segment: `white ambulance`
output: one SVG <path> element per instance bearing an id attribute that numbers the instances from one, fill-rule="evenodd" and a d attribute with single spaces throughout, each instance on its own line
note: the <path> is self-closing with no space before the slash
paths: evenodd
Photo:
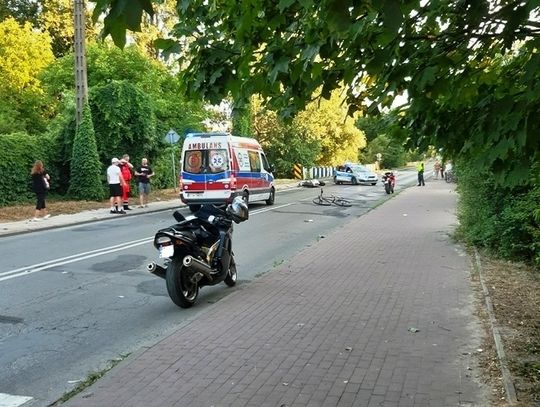
<path id="1" fill-rule="evenodd" d="M 264 201 L 269 205 L 273 205 L 275 198 L 275 191 L 273 170 L 257 140 L 250 138 L 234 136 L 227 133 L 191 133 L 186 136 L 183 146 L 181 161 L 180 181 L 181 189 L 180 196 L 182 201 L 189 206 L 192 211 L 198 210 L 201 204 L 217 204 L 230 203 L 235 196 L 242 196 L 247 202 Z"/>

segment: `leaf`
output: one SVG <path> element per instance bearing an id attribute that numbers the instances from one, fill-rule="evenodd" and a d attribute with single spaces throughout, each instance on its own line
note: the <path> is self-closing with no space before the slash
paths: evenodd
<path id="1" fill-rule="evenodd" d="M 139 1 L 135 1 L 128 7 L 126 7 L 124 11 L 125 15 L 126 27 L 133 31 L 140 31 L 141 29 L 142 11 L 143 13 L 142 7 Z"/>
<path id="2" fill-rule="evenodd" d="M 278 61 L 275 64 L 271 72 L 270 73 L 270 79 L 271 83 L 274 83 L 279 73 L 285 73 L 288 71 L 289 59 L 288 57 L 280 57 Z"/>
<path id="3" fill-rule="evenodd" d="M 399 2 L 395 0 L 386 0 L 384 4 L 384 26 L 395 32 L 399 29 L 403 20 L 403 14 L 402 14 Z"/>
<path id="4" fill-rule="evenodd" d="M 283 11 L 283 10 L 289 7 L 293 4 L 294 4 L 296 0 L 280 0 L 278 6 L 278 8 L 281 14 Z"/>

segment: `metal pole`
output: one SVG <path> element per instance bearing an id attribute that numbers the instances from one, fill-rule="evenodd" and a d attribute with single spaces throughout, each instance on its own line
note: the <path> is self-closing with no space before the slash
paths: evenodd
<path id="1" fill-rule="evenodd" d="M 75 59 L 76 91 L 76 123 L 78 127 L 82 119 L 82 112 L 88 97 L 87 86 L 87 73 L 86 60 L 85 37 L 85 4 L 84 0 L 74 0 L 74 29 L 75 33 L 74 37 Z"/>
<path id="2" fill-rule="evenodd" d="M 172 166 L 174 185 L 174 190 L 176 193 L 177 189 L 177 184 L 175 166 L 175 149 L 173 146 L 172 153 Z"/>

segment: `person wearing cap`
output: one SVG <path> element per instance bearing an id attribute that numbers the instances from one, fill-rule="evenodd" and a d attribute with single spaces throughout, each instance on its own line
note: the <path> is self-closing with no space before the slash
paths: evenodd
<path id="1" fill-rule="evenodd" d="M 132 209 L 129 206 L 130 184 L 132 177 L 132 173 L 133 165 L 129 162 L 130 158 L 128 154 L 124 154 L 118 165 L 121 171 L 123 178 L 125 182 L 122 187 L 122 198 L 123 210 L 127 211 Z"/>
<path id="2" fill-rule="evenodd" d="M 123 178 L 122 173 L 118 165 L 119 163 L 119 159 L 115 157 L 116 158 L 112 158 L 111 163 L 107 170 L 107 180 L 109 185 L 111 210 L 110 211 L 113 215 L 118 213 L 123 214 L 127 213 L 121 208 L 122 187 L 125 183 Z"/>

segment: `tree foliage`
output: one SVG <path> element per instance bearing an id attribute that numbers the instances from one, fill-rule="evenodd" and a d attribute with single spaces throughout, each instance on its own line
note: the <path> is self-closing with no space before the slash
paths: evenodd
<path id="1" fill-rule="evenodd" d="M 180 80 L 169 72 L 162 64 L 148 57 L 135 47 L 128 47 L 123 50 L 104 44 L 89 44 L 87 55 L 88 85 L 90 89 L 96 86 L 103 86 L 112 81 L 127 81 L 135 86 L 149 97 L 156 117 L 156 133 L 163 136 L 172 128 L 180 134 L 188 129 L 197 130 L 203 129 L 201 123 L 207 115 L 203 107 L 202 102 L 198 100 L 192 101 L 183 96 Z M 46 89 L 51 98 L 55 100 L 63 100 L 65 93 L 73 88 L 74 76 L 74 55 L 71 53 L 58 59 L 42 74 L 42 78 L 46 85 Z"/>
<path id="2" fill-rule="evenodd" d="M 256 96 L 254 96 L 250 105 L 251 109 L 251 124 L 253 135 L 260 143 L 264 149 L 268 159 L 275 167 L 275 174 L 280 177 L 292 177 L 293 167 L 296 163 L 308 168 L 314 166 L 316 160 L 321 150 L 319 143 L 315 138 L 307 136 L 290 123 L 284 122 L 276 112 L 264 108 L 261 103 L 261 99 Z"/>
<path id="3" fill-rule="evenodd" d="M 37 21 L 39 13 L 39 4 L 34 0 L 3 0 L 0 4 L 0 21 L 4 20 L 11 17 L 17 21 L 22 24 L 28 22 L 35 25 Z"/>
<path id="4" fill-rule="evenodd" d="M 479 171 L 467 161 L 458 161 L 457 166 L 459 182 L 458 187 L 460 194 L 459 208 L 460 232 L 467 242 L 474 245 L 486 248 L 504 258 L 522 262 L 531 262 L 540 268 L 540 211 L 538 205 L 540 197 L 540 188 L 536 186 L 529 187 L 517 186 L 510 187 L 496 184 L 493 175 L 488 171 Z"/>
<path id="5" fill-rule="evenodd" d="M 410 106 L 400 125 L 411 130 L 409 144 L 413 148 L 434 144 L 453 154 L 473 159 L 488 151 L 478 163 L 478 167 L 487 166 L 498 175 L 499 182 L 518 183 L 528 179 L 522 170 L 538 159 L 538 112 L 540 64 L 539 43 L 540 25 L 537 20 L 540 4 L 535 0 L 521 2 L 500 0 L 423 1 L 419 0 L 353 1 L 284 0 L 272 2 L 239 2 L 228 0 L 184 0 L 178 6 L 180 21 L 173 30 L 177 40 L 163 41 L 161 46 L 177 52 L 189 37 L 188 48 L 182 49 L 182 59 L 188 65 L 183 77 L 189 90 L 214 102 L 230 94 L 238 105 L 248 101 L 251 94 L 260 94 L 269 106 L 285 115 L 291 115 L 308 105 L 314 94 L 326 98 L 343 83 L 351 85 L 346 97 L 350 113 L 357 111 L 376 113 L 380 107 L 390 107 L 396 95 L 408 92 Z M 137 11 L 134 15 L 123 2 L 99 0 L 99 10 L 113 16 L 106 23 L 106 29 L 120 45 L 127 29 L 139 29 L 137 13 L 151 12 L 151 0 L 136 0 Z M 498 73 L 490 67 L 499 54 L 511 59 Z M 507 119 L 505 124 L 498 121 L 487 122 L 490 110 Z M 480 116 L 481 124 L 474 122 Z"/>
<path id="6" fill-rule="evenodd" d="M 16 131 L 28 131 L 32 133 L 40 133 L 45 127 L 44 121 L 49 109 L 43 94 L 42 83 L 39 78 L 39 73 L 54 59 L 50 46 L 50 39 L 48 35 L 37 32 L 33 29 L 30 23 L 20 24 L 12 18 L 0 22 L 0 101 L 0 132 L 9 133 Z"/>
<path id="7" fill-rule="evenodd" d="M 102 177 L 102 166 L 100 162 L 98 152 L 91 113 L 87 103 L 83 110 L 83 116 L 80 124 L 77 130 L 73 143 L 72 154 L 70 168 L 70 185 L 68 191 L 69 195 L 78 199 L 87 200 L 94 200 L 98 201 L 103 199 L 104 195 Z"/>
<path id="8" fill-rule="evenodd" d="M 365 135 L 354 125 L 354 119 L 347 116 L 347 109 L 343 102 L 341 95 L 342 91 L 336 88 L 331 94 L 328 100 L 324 99 L 314 101 L 308 104 L 305 109 L 297 114 L 293 121 L 294 126 L 309 139 L 317 140 L 320 147 L 320 152 L 316 159 L 316 165 L 339 165 L 346 161 L 357 161 L 360 150 L 366 147 Z"/>
<path id="9" fill-rule="evenodd" d="M 151 158 L 155 157 L 159 143 L 156 136 L 155 127 L 155 117 L 150 97 L 128 81 L 115 81 L 108 84 L 91 88 L 89 98 L 89 103 L 91 108 L 99 155 L 102 162 L 108 162 L 112 156 L 120 156 L 127 153 L 134 157 L 148 156 Z"/>
<path id="10" fill-rule="evenodd" d="M 52 40 L 52 48 L 54 55 L 58 57 L 66 54 L 73 50 L 74 37 L 75 33 L 74 28 L 74 11 L 73 0 L 42 0 L 40 11 L 37 22 L 40 28 L 48 32 Z M 97 31 L 95 27 L 91 22 L 91 13 L 87 8 L 86 14 L 85 35 L 87 40 L 97 39 Z"/>
<path id="11" fill-rule="evenodd" d="M 364 161 L 370 163 L 378 161 L 377 154 L 381 154 L 380 167 L 388 169 L 400 167 L 406 164 L 406 153 L 404 147 L 388 136 L 384 134 L 381 134 L 371 141 L 362 155 Z"/>

